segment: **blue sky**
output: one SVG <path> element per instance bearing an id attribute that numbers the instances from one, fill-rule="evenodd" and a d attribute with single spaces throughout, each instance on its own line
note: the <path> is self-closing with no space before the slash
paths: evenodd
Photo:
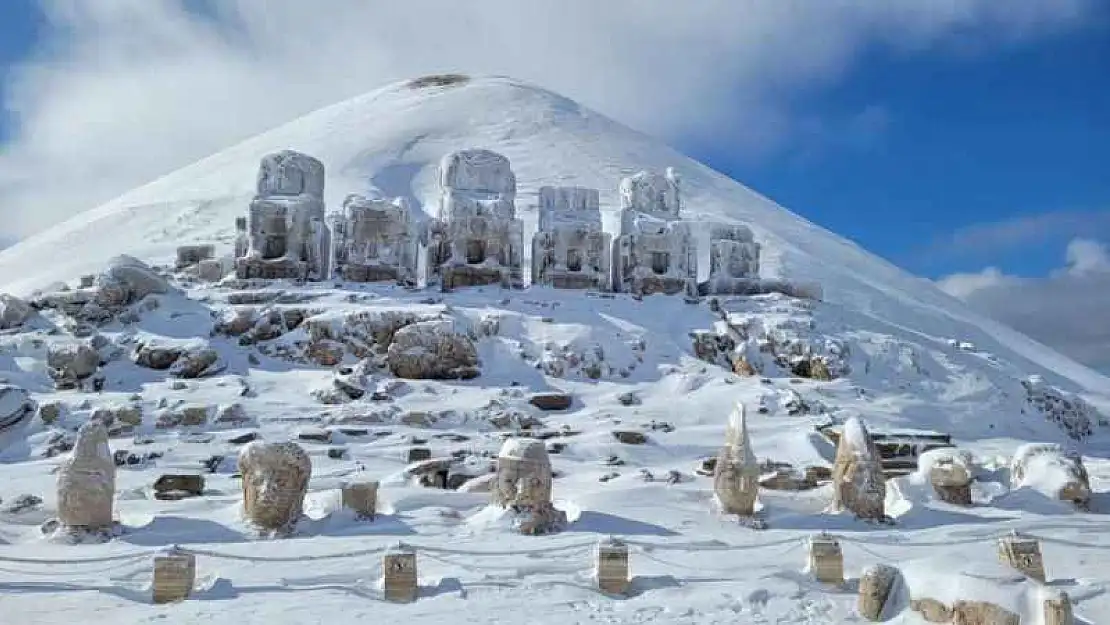
<path id="1" fill-rule="evenodd" d="M 670 143 L 808 218 L 913 272 L 938 281 L 948 292 L 1052 345 L 1063 344 L 1041 326 L 1090 326 L 1090 315 L 1105 316 L 1087 294 L 1110 283 L 1110 175 L 1110 3 L 1099 0 L 907 0 L 895 3 L 775 0 L 705 0 L 696 4 L 577 0 L 522 5 L 514 0 L 478 0 L 464 5 L 429 2 L 385 3 L 332 0 L 326 13 L 298 0 L 6 0 L 0 3 L 0 198 L 7 212 L 0 241 L 25 234 L 300 114 L 398 79 L 442 69 L 509 74 L 543 84 Z M 1083 315 L 1072 322 L 1026 310 L 1020 319 L 1009 313 L 1030 293 L 1047 293 Z M 1110 370 L 1110 330 L 1105 337 L 1069 334 L 1070 354 Z"/>

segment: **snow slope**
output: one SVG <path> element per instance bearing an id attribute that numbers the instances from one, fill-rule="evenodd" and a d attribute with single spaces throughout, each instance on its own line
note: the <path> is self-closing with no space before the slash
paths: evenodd
<path id="1" fill-rule="evenodd" d="M 426 207 L 435 207 L 435 166 L 447 151 L 471 147 L 491 148 L 508 156 L 518 179 L 518 202 L 528 232 L 538 218 L 528 205 L 540 185 L 559 184 L 600 188 L 603 208 L 616 208 L 619 178 L 643 169 L 675 167 L 683 179 L 687 211 L 696 216 L 749 224 L 764 247 L 764 272 L 784 278 L 820 282 L 827 300 L 934 337 L 958 335 L 984 348 L 1090 390 L 1110 391 L 1110 380 L 1013 331 L 976 314 L 923 279 L 908 274 L 662 144 L 546 90 L 504 77 L 480 77 L 460 86 L 411 89 L 400 83 L 333 105 L 241 143 L 126 194 L 113 201 L 0 252 L 0 290 L 22 295 L 56 280 L 71 280 L 122 252 L 144 259 L 169 259 L 180 243 L 219 241 L 230 247 L 234 222 L 251 196 L 259 158 L 269 152 L 290 147 L 322 159 L 327 170 L 327 202 L 335 211 L 345 195 L 375 185 L 389 195 L 407 195 Z"/>
<path id="2" fill-rule="evenodd" d="M 979 317 L 940 291 L 659 143 L 544 90 L 501 77 L 481 77 L 456 87 L 412 89 L 400 83 L 316 112 L 151 183 L 0 253 L 0 290 L 20 294 L 96 271 L 117 253 L 165 264 L 181 243 L 217 241 L 229 252 L 235 218 L 245 214 L 261 155 L 290 147 L 320 158 L 327 168 L 328 206 L 371 185 L 432 207 L 436 164 L 446 151 L 470 147 L 491 148 L 510 157 L 520 188 L 518 208 L 529 228 L 537 221 L 531 198 L 543 183 L 598 187 L 604 208 L 613 211 L 620 176 L 674 165 L 683 178 L 686 210 L 700 217 L 746 223 L 764 245 L 767 276 L 819 282 L 826 300 L 816 304 L 775 295 L 723 300 L 719 311 L 667 297 L 600 297 L 575 291 L 468 289 L 446 294 L 377 285 L 276 283 L 258 292 L 258 309 L 308 317 L 296 329 L 251 343 L 215 332 L 214 325 L 241 309 L 242 290 L 172 278 L 179 289 L 133 306 L 130 320 L 99 327 L 104 392 L 54 391 L 46 363 L 50 344 L 68 339 L 65 316 L 52 312 L 19 330 L 0 331 L 0 380 L 28 389 L 39 402 L 60 405 L 59 419 L 47 424 L 41 414 L 0 441 L 0 621 L 52 624 L 82 622 L 92 614 L 117 622 L 201 623 L 230 618 L 241 624 L 403 622 L 414 623 L 770 623 L 798 625 L 857 623 L 854 581 L 868 565 L 886 561 L 902 568 L 914 597 L 986 599 L 1020 612 L 1024 623 L 1041 624 L 1039 599 L 1048 587 L 1068 591 L 1085 623 L 1100 623 L 1109 610 L 1110 427 L 1093 422 L 1093 434 L 1075 442 L 1039 411 L 1071 401 L 1056 389 L 1080 393 L 1096 406 L 1110 407 L 1109 380 L 1004 327 Z M 832 489 L 761 490 L 760 507 L 769 528 L 758 532 L 714 511 L 712 479 L 694 471 L 721 447 L 729 414 L 738 402 L 745 406 L 752 450 L 759 460 L 828 468 L 835 451 L 814 427 L 857 415 L 871 431 L 940 430 L 975 459 L 974 507 L 938 502 L 922 473 L 887 482 L 888 527 L 825 512 Z M 350 320 L 394 314 L 442 318 L 475 338 L 482 375 L 467 381 L 400 381 L 376 373 L 365 383 L 379 395 L 337 405 L 321 403 L 319 390 L 331 388 L 334 370 L 305 361 L 298 351 L 313 327 L 343 328 Z M 551 436 L 555 504 L 569 516 L 566 532 L 544 537 L 513 536 L 485 493 L 431 489 L 412 483 L 405 453 L 414 445 L 428 446 L 434 457 L 465 455 L 465 471 L 480 476 L 503 443 L 525 420 Z M 161 456 L 117 470 L 119 536 L 107 544 L 68 545 L 47 541 L 38 527 L 56 511 L 53 471 L 65 457 L 46 451 L 101 407 L 140 407 L 143 423 L 111 440 L 112 450 Z M 302 442 L 314 463 L 304 521 L 290 540 L 258 540 L 242 522 L 233 437 L 253 432 L 265 440 L 288 440 L 308 429 L 332 428 L 331 442 Z M 1009 482 L 1009 456 L 1028 442 L 1064 442 L 1082 454 L 1095 493 L 1088 512 Z M 219 353 L 220 370 L 200 379 L 181 380 L 136 365 L 126 355 L 140 342 L 212 348 Z M 150 604 L 150 555 L 175 543 L 197 555 L 196 596 L 180 605 Z M 381 554 L 398 540 L 417 547 L 421 599 L 405 606 L 381 602 Z M 747 353 L 763 374 L 746 378 L 697 354 L 690 334 L 723 326 L 750 331 Z M 1030 583 L 995 563 L 995 537 L 1015 529 L 1041 537 L 1049 585 Z M 847 374 L 838 380 L 800 379 L 758 348 L 758 336 L 837 355 Z M 630 545 L 632 588 L 628 598 L 605 597 L 594 590 L 592 547 L 611 534 Z M 844 548 L 846 585 L 819 585 L 805 572 L 806 540 L 819 530 L 837 534 Z M 367 476 L 382 481 L 380 515 L 372 522 L 357 521 L 339 507 L 338 482 Z M 163 473 L 204 473 L 205 496 L 179 501 L 156 501 L 150 486 Z M 529 395 L 552 390 L 573 395 L 569 410 L 544 413 L 528 404 Z M 922 625 L 902 594 L 892 600 L 887 623 Z M 201 407 L 202 424 L 167 425 L 159 422 L 185 407 Z M 214 415 L 238 403 L 247 421 L 221 424 Z M 1037 404 L 1026 400 L 1028 375 L 1040 375 Z M 643 444 L 622 443 L 613 432 L 643 432 Z M 206 472 L 200 464 L 216 454 L 225 457 Z M 20 505 L 22 493 L 42 497 L 39 504 Z"/>

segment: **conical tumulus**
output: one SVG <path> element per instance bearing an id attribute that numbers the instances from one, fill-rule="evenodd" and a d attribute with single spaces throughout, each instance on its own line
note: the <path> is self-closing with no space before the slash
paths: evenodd
<path id="1" fill-rule="evenodd" d="M 725 443 L 718 455 L 714 478 L 714 490 L 723 512 L 743 516 L 750 516 L 754 514 L 758 491 L 759 469 L 757 460 L 752 448 L 748 432 L 745 407 L 739 401 L 730 415 L 726 430 Z"/>
<path id="2" fill-rule="evenodd" d="M 838 511 L 846 509 L 862 519 L 882 520 L 885 516 L 884 506 L 886 491 L 880 456 L 864 423 L 855 416 L 845 422 L 838 444 L 833 472 L 834 501 L 833 508 Z"/>

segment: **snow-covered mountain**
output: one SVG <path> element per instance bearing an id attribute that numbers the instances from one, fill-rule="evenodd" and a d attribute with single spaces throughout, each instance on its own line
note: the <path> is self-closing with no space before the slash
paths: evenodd
<path id="1" fill-rule="evenodd" d="M 80 566 L 40 594 L 17 594 L 20 576 L 50 569 L 26 562 L 0 574 L 0 595 L 25 622 L 72 622 L 93 603 L 108 616 L 136 622 L 164 610 L 174 622 L 198 622 L 218 609 L 244 623 L 325 620 L 338 623 L 388 613 L 417 622 L 464 617 L 467 622 L 708 622 L 842 623 L 856 620 L 854 596 L 807 580 L 799 540 L 822 528 L 845 536 L 846 575 L 854 576 L 879 553 L 905 565 L 910 588 L 976 558 L 994 561 L 993 535 L 1012 528 L 1071 540 L 1069 545 L 1044 543 L 1049 567 L 1087 615 L 1110 613 L 1110 574 L 1093 558 L 1110 504 L 1097 493 L 1084 512 L 1039 493 L 1051 476 L 1014 484 L 1007 463 L 1022 443 L 1057 443 L 1078 448 L 1095 492 L 1108 484 L 1110 379 L 972 311 L 935 287 L 654 140 L 548 91 L 504 77 L 474 77 L 458 85 L 421 87 L 395 84 L 312 113 L 177 171 L 0 252 L 0 291 L 28 299 L 104 270 L 121 253 L 155 266 L 171 265 L 178 245 L 217 242 L 219 254 L 231 254 L 235 219 L 246 214 L 261 156 L 287 148 L 310 154 L 325 163 L 327 206 L 373 187 L 434 212 L 438 161 L 453 150 L 484 147 L 509 157 L 518 182 L 517 209 L 529 233 L 536 227 L 535 193 L 542 184 L 600 188 L 607 229 L 615 229 L 619 180 L 636 172 L 674 167 L 683 180 L 684 210 L 699 220 L 746 224 L 762 246 L 763 277 L 821 285 L 821 302 L 771 295 L 722 299 L 715 308 L 667 297 L 595 297 L 576 291 L 465 289 L 448 294 L 334 283 L 244 291 L 167 274 L 168 288 L 91 330 L 50 306 L 22 324 L 0 324 L 0 378 L 28 392 L 41 408 L 22 430 L 5 432 L 0 500 L 32 493 L 45 501 L 22 512 L 0 512 L 0 556 L 85 558 L 177 543 L 224 554 L 198 557 L 203 589 L 192 602 L 162 609 L 142 603 L 149 566 L 125 562 L 110 580 Z M 921 471 L 887 482 L 888 528 L 822 513 L 830 486 L 761 495 L 769 530 L 755 533 L 712 512 L 712 480 L 693 471 L 721 445 L 727 415 L 737 401 L 749 407 L 753 447 L 760 460 L 810 467 L 830 465 L 833 446 L 815 428 L 856 416 L 888 435 L 945 434 L 976 457 L 975 507 L 959 508 L 937 501 Z M 475 464 L 526 421 L 566 442 L 553 457 L 556 497 L 572 521 L 565 536 L 521 539 L 490 520 L 483 495 L 415 487 L 405 475 L 405 451 L 419 438 L 439 457 L 457 453 Z M 239 518 L 235 470 L 212 469 L 204 498 L 156 501 L 145 490 L 160 473 L 198 471 L 198 460 L 236 452 L 229 438 L 257 430 L 265 440 L 295 437 L 301 425 L 338 428 L 322 442 L 306 442 L 314 465 L 307 524 L 300 537 L 253 548 Z M 137 406 L 141 415 L 111 447 L 163 454 L 153 461 L 119 469 L 116 509 L 126 531 L 109 545 L 53 545 L 36 527 L 56 506 L 46 453 L 98 409 Z M 481 358 L 481 375 L 467 382 L 402 382 L 375 374 L 366 397 L 335 399 L 334 371 L 304 347 L 326 333 L 348 366 L 358 361 L 354 327 L 393 314 L 449 320 L 467 330 Z M 384 546 L 398 537 L 429 550 L 420 565 L 423 598 L 411 607 L 370 604 L 378 557 L 326 560 L 310 571 L 297 558 Z M 589 550 L 552 551 L 541 560 L 503 552 L 575 545 L 610 533 L 643 542 L 633 555 L 634 596 L 614 601 L 589 590 Z M 369 524 L 342 522 L 332 513 L 336 479 L 359 472 L 382 480 L 383 516 Z M 87 341 L 91 332 L 102 387 L 57 390 L 58 343 Z M 987 593 L 1025 616 L 1043 589 L 1031 582 L 1014 582 L 996 571 Z M 150 367 L 153 345 L 191 357 L 208 349 L 215 356 L 199 376 L 180 376 L 182 365 Z M 790 358 L 812 352 L 836 365 L 834 380 L 800 374 Z M 573 396 L 568 411 L 544 412 L 528 403 L 529 394 L 554 390 Z M 644 446 L 614 441 L 613 429 L 647 433 Z M 921 623 L 905 599 L 890 622 Z M 734 374 L 731 357 L 740 352 L 759 375 Z M 291 559 L 259 565 L 249 554 Z M 747 556 L 731 546 L 765 545 Z M 93 601 L 77 589 L 101 588 Z M 44 404 L 59 414 L 44 419 Z"/>

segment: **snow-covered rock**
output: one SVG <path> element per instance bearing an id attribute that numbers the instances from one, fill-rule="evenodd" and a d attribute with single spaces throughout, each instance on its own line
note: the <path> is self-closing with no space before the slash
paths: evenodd
<path id="1" fill-rule="evenodd" d="M 102 306 L 109 309 L 122 307 L 141 300 L 151 294 L 164 294 L 173 290 L 166 279 L 156 273 L 150 266 L 136 258 L 128 255 L 119 255 L 109 261 L 107 269 L 96 277 L 95 287 L 98 293 L 97 302 Z"/>
<path id="2" fill-rule="evenodd" d="M 1086 507 L 1090 500 L 1091 490 L 1088 474 L 1080 456 L 1067 453 L 1060 445 L 1048 443 L 1032 443 L 1023 445 L 1016 450 L 1010 468 L 1012 488 L 1029 488 L 1055 499 L 1072 502 L 1081 507 Z"/>
<path id="3" fill-rule="evenodd" d="M 387 281 L 415 285 L 417 281 L 417 267 L 418 263 L 416 229 L 411 211 L 403 197 L 389 199 L 352 194 L 344 200 L 343 211 L 333 218 L 334 259 L 337 273 L 343 279 L 356 282 L 374 282 Z"/>
<path id="4" fill-rule="evenodd" d="M 882 470 L 881 459 L 866 427 L 858 417 L 852 417 L 845 422 L 837 446 L 833 475 L 834 509 L 848 511 L 860 518 L 872 520 L 881 520 L 885 518 L 884 504 L 886 495 L 885 479 Z"/>
<path id="5" fill-rule="evenodd" d="M 30 397 L 30 393 L 25 389 L 5 383 L 0 383 L 0 433 L 10 432 L 23 425 L 36 413 L 37 403 Z"/>
<path id="6" fill-rule="evenodd" d="M 238 457 L 238 467 L 242 475 L 244 513 L 247 520 L 263 531 L 285 533 L 291 530 L 301 518 L 309 479 L 312 468 L 310 459 L 301 446 L 293 442 L 271 443 L 256 441 L 247 444 L 240 451 Z"/>
<path id="7" fill-rule="evenodd" d="M 386 361 L 391 372 L 397 377 L 409 379 L 469 379 L 479 376 L 479 361 L 476 347 L 469 337 L 456 331 L 452 320 L 419 322 L 402 328 L 395 333 L 386 355 Z"/>
<path id="8" fill-rule="evenodd" d="M 26 301 L 4 293 L 0 293 L 0 330 L 8 330 L 17 328 L 23 325 L 34 313 L 33 308 Z"/>
<path id="9" fill-rule="evenodd" d="M 116 471 L 109 446 L 107 428 L 99 420 L 91 420 L 80 428 L 71 454 L 60 467 L 57 476 L 57 501 L 58 519 L 62 526 L 71 530 L 102 531 L 112 526 L 116 476 Z"/>
<path id="10" fill-rule="evenodd" d="M 51 343 L 48 348 L 47 357 L 47 365 L 50 376 L 59 390 L 73 389 L 79 386 L 81 382 L 92 376 L 96 372 L 100 362 L 100 354 L 84 341 L 68 341 Z"/>
<path id="11" fill-rule="evenodd" d="M 532 283 L 568 289 L 591 289 L 608 290 L 610 286 L 611 235 L 603 231 L 598 190 L 578 187 L 560 187 L 544 186 L 539 189 L 539 231 L 533 236 L 532 251 Z"/>

